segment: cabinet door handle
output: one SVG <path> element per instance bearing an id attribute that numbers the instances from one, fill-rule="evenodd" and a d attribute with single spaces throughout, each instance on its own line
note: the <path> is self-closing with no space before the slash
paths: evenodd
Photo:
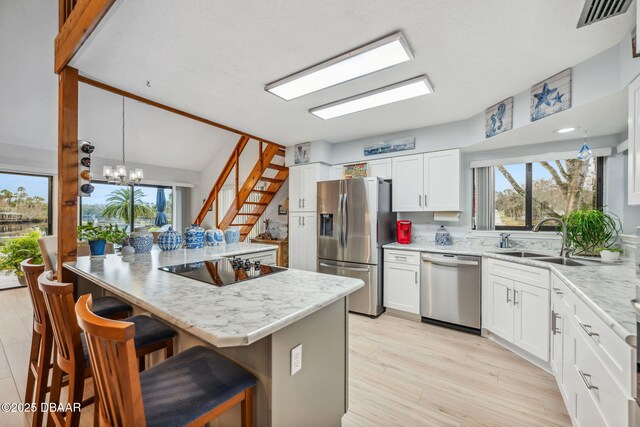
<path id="1" fill-rule="evenodd" d="M 305 222 L 305 217 L 302 217 L 302 225 L 305 226 L 306 225 Z"/>
<path id="2" fill-rule="evenodd" d="M 301 202 L 302 204 L 302 200 L 300 197 L 299 200 L 298 207 L 301 208 L 302 207 Z"/>
<path id="3" fill-rule="evenodd" d="M 302 201 L 302 208 L 305 208 L 305 200 L 307 199 L 303 198 Z"/>
<path id="4" fill-rule="evenodd" d="M 517 305 L 518 303 L 517 299 L 518 291 L 514 289 L 514 294 L 513 301 L 514 305 Z"/>
<path id="5" fill-rule="evenodd" d="M 428 195 L 424 194 L 424 206 L 426 207 L 428 206 L 427 199 L 428 201 L 427 197 L 427 196 Z"/>
<path id="6" fill-rule="evenodd" d="M 582 322 L 578 322 L 582 329 L 586 332 L 588 336 L 599 336 L 599 333 L 593 332 L 591 329 L 591 325 L 580 323 Z"/>
<path id="7" fill-rule="evenodd" d="M 591 377 L 591 375 L 585 373 L 580 370 L 578 370 L 579 373 L 584 383 L 588 390 L 593 390 L 591 389 L 598 390 L 600 389 L 598 387 L 591 384 L 587 379 L 587 378 L 590 379 Z"/>
<path id="8" fill-rule="evenodd" d="M 415 275 L 415 284 L 419 283 L 418 282 L 418 273 L 416 270 Z"/>
<path id="9" fill-rule="evenodd" d="M 422 206 L 422 197 L 423 196 L 419 195 L 419 206 Z"/>
<path id="10" fill-rule="evenodd" d="M 555 334 L 556 336 L 556 315 L 554 311 L 552 309 L 551 316 L 551 330 L 554 336 Z"/>
<path id="11" fill-rule="evenodd" d="M 510 295 L 510 288 L 506 288 L 506 302 L 509 303 L 511 302 Z"/>
<path id="12" fill-rule="evenodd" d="M 298 217 L 299 226 L 303 225 L 302 224 L 301 219 L 301 217 Z"/>

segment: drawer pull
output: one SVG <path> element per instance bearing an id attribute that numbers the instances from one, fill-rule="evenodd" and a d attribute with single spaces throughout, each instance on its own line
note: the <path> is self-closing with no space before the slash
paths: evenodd
<path id="1" fill-rule="evenodd" d="M 393 256 L 397 259 L 401 259 L 405 260 L 408 258 L 405 256 L 401 256 L 395 255 Z"/>
<path id="2" fill-rule="evenodd" d="M 506 302 L 509 303 L 511 302 L 510 295 L 510 288 L 506 288 Z"/>
<path id="3" fill-rule="evenodd" d="M 514 291 L 513 301 L 514 305 L 517 305 L 518 303 L 517 298 L 518 292 L 519 291 L 515 290 Z"/>
<path id="4" fill-rule="evenodd" d="M 553 288 L 554 292 L 558 295 L 563 295 L 564 293 L 561 289 L 557 288 Z"/>
<path id="5" fill-rule="evenodd" d="M 583 373 L 581 370 L 578 370 L 579 373 L 587 389 L 592 390 L 599 390 L 599 388 L 598 387 L 591 384 L 590 383 L 587 379 L 588 377 L 590 380 L 591 376 L 592 375 Z"/>
<path id="6" fill-rule="evenodd" d="M 593 332 L 591 329 L 591 325 L 580 323 L 582 322 L 578 322 L 582 329 L 586 332 L 588 336 L 599 336 L 599 333 Z"/>

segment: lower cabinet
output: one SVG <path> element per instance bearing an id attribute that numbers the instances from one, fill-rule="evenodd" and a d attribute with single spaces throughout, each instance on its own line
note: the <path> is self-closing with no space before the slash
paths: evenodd
<path id="1" fill-rule="evenodd" d="M 317 271 L 317 239 L 316 212 L 312 212 L 306 213 L 301 212 L 290 214 L 289 225 L 289 268 L 298 269 L 308 271 Z"/>
<path id="2" fill-rule="evenodd" d="M 485 307 L 484 328 L 538 358 L 544 361 L 549 361 L 549 289 L 511 279 L 507 263 L 502 263 L 497 271 L 506 272 L 502 275 L 492 274 L 490 268 L 483 285 L 483 291 L 489 293 L 489 307 Z M 512 276 L 519 277 L 519 271 L 514 271 Z M 489 259 L 489 263 L 494 261 Z M 540 282 L 536 281 L 536 285 Z"/>
<path id="3" fill-rule="evenodd" d="M 417 315 L 420 315 L 420 255 L 418 252 L 390 249 L 385 249 L 384 254 L 384 276 L 383 303 L 385 307 L 396 310 Z"/>
<path id="4" fill-rule="evenodd" d="M 384 307 L 415 314 L 420 314 L 420 308 L 419 304 L 420 300 L 420 269 L 419 265 L 410 265 L 394 263 L 386 263 L 384 267 Z"/>

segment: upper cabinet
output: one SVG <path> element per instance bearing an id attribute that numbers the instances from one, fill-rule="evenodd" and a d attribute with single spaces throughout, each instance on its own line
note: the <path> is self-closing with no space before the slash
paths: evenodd
<path id="1" fill-rule="evenodd" d="M 460 211 L 460 150 L 455 149 L 409 156 L 396 157 L 392 159 L 392 178 L 393 184 L 392 199 L 393 211 L 400 212 L 423 211 Z"/>
<path id="2" fill-rule="evenodd" d="M 629 87 L 629 105 L 628 112 L 629 116 L 628 137 L 628 203 L 631 205 L 640 205 L 640 76 L 633 81 Z"/>
<path id="3" fill-rule="evenodd" d="M 317 208 L 317 182 L 328 178 L 329 174 L 329 170 L 328 166 L 318 163 L 289 167 L 289 210 L 293 212 L 315 212 Z"/>

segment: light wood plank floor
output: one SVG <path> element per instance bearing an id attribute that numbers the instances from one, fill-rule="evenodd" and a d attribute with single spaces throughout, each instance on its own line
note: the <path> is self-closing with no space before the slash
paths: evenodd
<path id="1" fill-rule="evenodd" d="M 472 335 L 384 315 L 375 320 L 350 314 L 350 409 L 343 419 L 343 427 L 367 426 L 571 426 L 570 421 L 553 377 L 489 340 Z M 31 327 L 31 307 L 26 288 L 0 291 L 0 402 L 21 402 L 24 396 Z M 17 427 L 28 426 L 31 419 L 22 414 L 0 413 L 0 426 Z M 90 427 L 93 420 L 93 405 L 83 409 L 81 426 Z M 89 380 L 86 396 L 92 392 Z"/>
<path id="2" fill-rule="evenodd" d="M 571 426 L 570 421 L 554 378 L 550 375 L 488 339 L 431 325 L 411 321 L 384 314 L 377 319 L 351 314 L 350 319 L 350 409 L 343 419 L 343 427 L 364 426 Z"/>

